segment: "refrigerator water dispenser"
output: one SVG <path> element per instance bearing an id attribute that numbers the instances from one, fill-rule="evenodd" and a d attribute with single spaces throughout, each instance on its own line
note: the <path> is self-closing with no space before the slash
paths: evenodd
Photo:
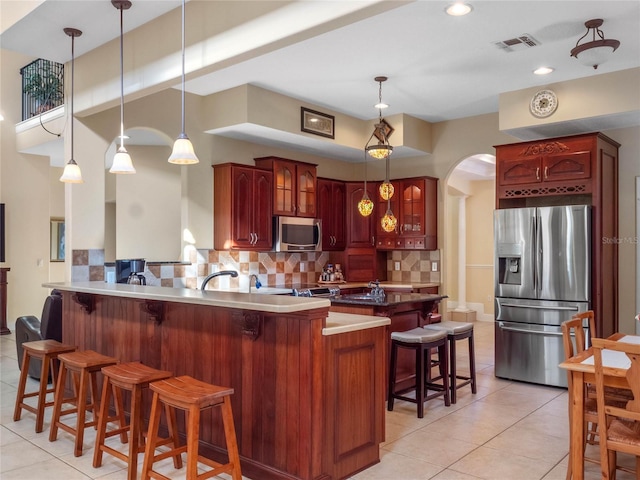
<path id="1" fill-rule="evenodd" d="M 522 248 L 520 244 L 512 244 L 502 243 L 497 245 L 498 269 L 498 283 L 503 284 L 521 285 L 521 256 Z"/>
<path id="2" fill-rule="evenodd" d="M 514 284 L 521 285 L 521 280 L 520 257 L 499 257 L 499 283 L 504 284 Z"/>

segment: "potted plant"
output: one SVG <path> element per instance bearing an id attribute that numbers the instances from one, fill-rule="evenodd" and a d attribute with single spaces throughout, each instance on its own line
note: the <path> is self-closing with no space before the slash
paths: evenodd
<path id="1" fill-rule="evenodd" d="M 40 114 L 50 109 L 63 103 L 64 95 L 64 88 L 62 74 L 62 70 L 58 71 L 51 62 L 42 61 L 38 68 L 29 69 L 29 71 L 24 72 L 25 77 L 24 80 L 23 92 L 29 96 L 33 103 L 32 115 Z"/>

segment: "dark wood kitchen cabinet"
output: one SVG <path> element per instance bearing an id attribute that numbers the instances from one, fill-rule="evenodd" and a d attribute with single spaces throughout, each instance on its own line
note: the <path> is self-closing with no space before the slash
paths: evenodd
<path id="1" fill-rule="evenodd" d="M 365 218 L 358 212 L 358 203 L 362 199 L 364 191 L 364 182 L 346 182 L 346 193 L 347 245 L 344 255 L 345 274 L 348 281 L 369 281 L 377 279 L 386 280 L 386 252 L 376 250 L 376 241 L 375 237 L 377 216 L 376 211 L 378 207 L 374 204 L 374 212 Z M 370 199 L 375 203 L 376 193 L 374 184 L 368 182 L 367 191 Z"/>
<path id="2" fill-rule="evenodd" d="M 600 174 L 597 165 L 600 149 L 614 146 L 606 136 L 595 134 L 575 136 L 496 146 L 496 205 L 505 204 L 511 199 L 521 199 L 531 197 L 591 194 Z"/>
<path id="3" fill-rule="evenodd" d="M 364 193 L 364 186 L 363 182 L 346 182 L 347 210 L 346 214 L 347 222 L 347 246 L 355 248 L 368 248 L 375 247 L 376 223 L 378 217 L 376 211 L 378 207 L 375 203 L 377 197 L 376 186 L 372 183 L 367 183 L 367 193 L 374 204 L 374 209 L 371 215 L 364 217 L 358 212 L 358 204 L 362 198 Z"/>
<path id="4" fill-rule="evenodd" d="M 496 209 L 562 205 L 591 205 L 591 242 L 592 246 L 591 287 L 591 309 L 595 312 L 597 335 L 605 338 L 618 330 L 618 162 L 618 143 L 598 132 L 586 134 L 496 146 Z"/>
<path id="5" fill-rule="evenodd" d="M 271 171 L 250 166 L 227 163 L 213 166 L 214 170 L 214 246 L 216 250 L 242 249 L 249 250 L 271 250 L 273 242 L 272 235 L 272 202 L 273 194 L 272 179 L 273 175 Z"/>
<path id="6" fill-rule="evenodd" d="M 317 214 L 316 202 L 317 180 L 317 165 L 276 157 L 261 157 L 255 158 L 256 166 L 272 170 L 274 178 L 273 185 L 273 215 L 306 217 L 315 218 Z"/>
<path id="7" fill-rule="evenodd" d="M 346 202 L 346 191 L 345 182 L 319 178 L 317 182 L 317 194 L 318 216 L 322 221 L 322 247 L 323 251 L 341 251 L 345 249 L 346 245 L 346 230 L 345 226 Z"/>
<path id="8" fill-rule="evenodd" d="M 395 192 L 389 202 L 381 198 L 378 191 L 376 196 L 378 205 L 376 226 L 377 230 L 377 248 L 384 250 L 437 250 L 437 189 L 438 179 L 430 177 L 421 177 L 393 180 Z M 396 229 L 390 233 L 383 230 L 380 221 L 385 214 L 388 204 L 398 221 Z"/>

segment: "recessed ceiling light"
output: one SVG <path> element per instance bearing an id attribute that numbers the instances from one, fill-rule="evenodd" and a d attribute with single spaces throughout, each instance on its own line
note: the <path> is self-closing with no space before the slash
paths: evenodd
<path id="1" fill-rule="evenodd" d="M 445 10 L 448 15 L 455 16 L 462 16 L 471 13 L 472 9 L 471 5 L 465 3 L 459 2 L 449 5 Z"/>
<path id="2" fill-rule="evenodd" d="M 540 67 L 532 72 L 537 75 L 545 75 L 550 73 L 554 71 L 554 68 L 548 67 Z"/>

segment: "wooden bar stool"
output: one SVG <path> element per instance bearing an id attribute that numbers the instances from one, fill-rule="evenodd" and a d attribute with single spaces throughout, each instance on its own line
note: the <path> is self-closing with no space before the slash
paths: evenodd
<path id="1" fill-rule="evenodd" d="M 424 329 L 446 332 L 449 340 L 449 348 L 450 362 L 449 360 L 450 374 L 451 402 L 456 404 L 457 400 L 457 389 L 461 388 L 467 385 L 471 385 L 472 394 L 477 394 L 474 343 L 474 336 L 473 338 L 474 327 L 473 323 L 467 322 L 443 321 L 443 322 L 425 325 Z M 456 341 L 468 338 L 470 376 L 462 376 L 457 373 L 456 350 Z M 464 380 L 459 383 L 458 380 Z"/>
<path id="2" fill-rule="evenodd" d="M 20 421 L 22 409 L 36 414 L 36 425 L 35 430 L 37 434 L 43 431 L 44 414 L 45 408 L 54 405 L 53 401 L 47 402 L 46 399 L 47 394 L 55 392 L 57 373 L 55 362 L 60 354 L 75 351 L 77 347 L 63 344 L 55 340 L 40 340 L 36 341 L 22 343 L 23 353 L 22 366 L 16 399 L 13 420 Z M 27 379 L 29 371 L 29 367 L 31 358 L 38 359 L 41 361 L 41 368 L 39 390 L 29 393 L 25 393 Z M 30 398 L 36 396 L 38 397 L 37 407 L 33 407 L 24 402 L 25 398 Z M 52 388 L 47 388 L 50 371 L 53 384 Z"/>
<path id="3" fill-rule="evenodd" d="M 91 350 L 63 353 L 58 356 L 60 367 L 55 393 L 53 417 L 51 423 L 49 441 L 55 441 L 57 437 L 58 427 L 75 436 L 74 456 L 82 456 L 84 429 L 91 426 L 97 426 L 97 415 L 99 408 L 99 403 L 96 377 L 101 368 L 119 363 L 117 359 L 103 355 Z M 64 398 L 67 370 L 72 374 L 75 397 Z M 61 417 L 70 414 L 77 413 L 76 426 L 73 427 L 62 422 Z M 62 410 L 63 403 L 72 403 L 74 407 L 66 410 Z M 92 421 L 86 421 L 86 411 L 92 411 Z M 87 403 L 87 393 L 90 393 L 90 403 Z"/>
<path id="4" fill-rule="evenodd" d="M 92 466 L 98 469 L 102 464 L 103 451 L 126 462 L 128 466 L 128 480 L 133 480 L 137 478 L 138 453 L 145 452 L 143 425 L 143 404 L 142 394 L 151 382 L 172 377 L 171 372 L 158 370 L 137 362 L 132 362 L 104 367 L 100 370 L 104 376 L 97 435 Z M 168 423 L 170 438 L 164 439 L 155 446 L 173 443 L 174 447 L 178 448 L 178 440 L 177 423 L 173 414 Z M 129 443 L 128 455 L 105 445 L 105 439 L 120 434 L 122 443 Z M 122 397 L 122 390 L 131 392 L 130 419 L 128 426 L 124 420 Z M 116 416 L 109 417 L 110 401 L 113 393 Z M 108 423 L 117 420 L 120 424 L 119 428 L 107 431 Z M 182 467 L 182 458 L 177 454 L 174 458 L 174 465 L 177 469 Z M 128 430 L 129 438 L 125 435 Z"/>
<path id="5" fill-rule="evenodd" d="M 187 456 L 187 467 L 186 476 L 187 480 L 198 480 L 212 477 L 224 473 L 230 473 L 233 480 L 241 480 L 242 476 L 233 419 L 230 396 L 234 393 L 234 389 L 209 384 L 187 376 L 181 376 L 151 383 L 149 388 L 154 392 L 146 447 L 144 459 L 142 478 L 146 480 L 150 478 L 167 478 L 152 470 L 153 464 L 157 461 L 186 452 Z M 221 464 L 198 454 L 200 415 L 201 411 L 219 405 L 221 409 L 229 462 L 225 464 Z M 186 412 L 187 419 L 186 423 L 187 445 L 154 455 L 160 417 L 161 403 L 173 410 L 177 408 Z M 197 473 L 198 461 L 213 469 L 199 475 Z"/>
<path id="6" fill-rule="evenodd" d="M 420 327 L 404 332 L 391 332 L 392 341 L 390 357 L 390 364 L 387 406 L 388 411 L 393 411 L 394 399 L 400 399 L 417 404 L 417 413 L 419 419 L 424 417 L 424 402 L 443 395 L 446 407 L 450 405 L 449 380 L 447 365 L 448 357 L 447 336 L 446 332 L 428 331 Z M 416 355 L 415 380 L 415 386 L 395 391 L 398 348 L 410 349 L 414 350 Z M 428 380 L 431 361 L 430 352 L 432 348 L 437 348 L 441 375 L 442 385 L 436 384 Z M 415 390 L 415 398 L 409 397 L 403 394 Z M 435 389 L 435 393 L 427 395 L 428 388 Z"/>

